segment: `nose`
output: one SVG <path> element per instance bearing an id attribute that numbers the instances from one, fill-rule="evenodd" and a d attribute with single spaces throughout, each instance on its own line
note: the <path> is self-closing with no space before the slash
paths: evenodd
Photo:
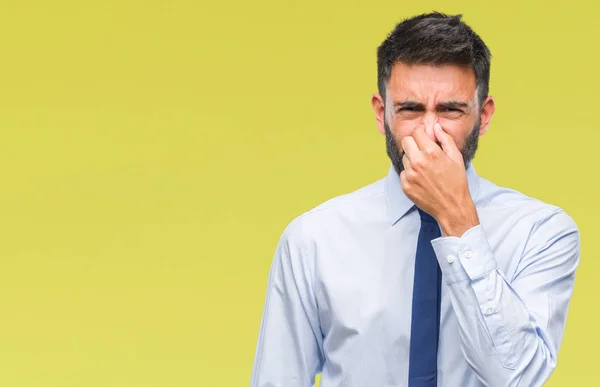
<path id="1" fill-rule="evenodd" d="M 437 115 L 433 114 L 427 114 L 423 116 L 422 126 L 426 127 L 425 128 L 425 131 L 432 141 L 435 141 L 434 126 L 438 121 L 438 119 Z"/>

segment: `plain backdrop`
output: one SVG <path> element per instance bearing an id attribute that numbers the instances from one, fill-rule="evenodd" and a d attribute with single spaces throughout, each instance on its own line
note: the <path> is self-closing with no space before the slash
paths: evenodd
<path id="1" fill-rule="evenodd" d="M 598 238 L 598 110 L 598 4 L 587 1 L 376 1 L 161 1 L 123 0 L 85 1 L 4 1 L 0 2 L 0 347 L 0 385 L 14 387 L 130 387 L 243 386 L 249 384 L 269 268 L 280 232 L 295 217 L 324 201 L 382 178 L 388 169 L 384 138 L 377 133 L 369 98 L 376 89 L 376 48 L 400 19 L 433 10 L 462 14 L 493 51 L 491 89 L 497 108 L 489 132 L 483 137 L 474 163 L 480 176 L 563 208 L 576 220 L 582 235 L 581 260 L 559 360 L 550 387 L 590 385 L 597 376 L 598 306 L 600 263 L 594 245 Z"/>

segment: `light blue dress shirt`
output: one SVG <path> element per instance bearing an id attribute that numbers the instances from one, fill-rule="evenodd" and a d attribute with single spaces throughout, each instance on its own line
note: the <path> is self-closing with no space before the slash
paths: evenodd
<path id="1" fill-rule="evenodd" d="M 334 198 L 294 219 L 285 229 L 278 244 L 270 271 L 250 387 L 308 387 L 314 385 L 315 375 L 321 372 L 321 387 L 378 387 L 407 386 L 414 263 L 420 222 L 416 208 L 403 192 L 398 175 L 392 167 L 385 178 L 351 193 Z M 438 385 L 453 387 L 498 386 L 540 386 L 547 380 L 556 366 L 579 258 L 579 231 L 572 218 L 561 209 L 510 189 L 500 187 L 479 176 L 472 165 L 467 170 L 469 188 L 481 223 L 460 237 L 440 237 L 432 241 L 443 275 L 438 363 Z"/>

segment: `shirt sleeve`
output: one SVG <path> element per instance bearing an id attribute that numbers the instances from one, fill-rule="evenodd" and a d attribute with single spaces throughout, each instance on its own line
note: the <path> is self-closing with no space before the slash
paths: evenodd
<path id="1" fill-rule="evenodd" d="M 322 336 L 319 323 L 315 296 L 313 290 L 312 262 L 305 254 L 302 231 L 299 219 L 295 219 L 284 231 L 278 243 L 270 269 L 263 312 L 250 384 L 251 387 L 310 387 L 314 386 L 316 376 L 321 370 L 323 362 L 322 345 Z"/>
<path id="2" fill-rule="evenodd" d="M 575 272 L 579 262 L 580 241 L 578 229 L 572 218 L 560 209 L 556 209 L 533 225 L 523 251 L 519 253 L 517 270 L 510 280 L 499 268 L 481 224 L 469 230 L 461 237 L 441 237 L 432 241 L 459 325 L 462 351 L 470 367 L 484 384 L 498 386 L 541 386 L 547 381 L 556 366 L 557 355 L 564 331 L 568 307 L 573 290 Z"/>

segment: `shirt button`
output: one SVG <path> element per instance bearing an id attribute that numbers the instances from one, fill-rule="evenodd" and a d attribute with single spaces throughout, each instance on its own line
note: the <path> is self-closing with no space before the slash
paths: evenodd
<path id="1" fill-rule="evenodd" d="M 488 316 L 492 314 L 493 313 L 493 309 L 492 307 L 488 307 L 485 312 L 486 315 Z"/>
<path id="2" fill-rule="evenodd" d="M 468 250 L 464 253 L 464 256 L 468 259 L 470 259 L 471 258 L 473 254 L 472 251 Z"/>
<path id="3" fill-rule="evenodd" d="M 456 258 L 452 255 L 448 255 L 447 258 L 447 262 L 451 264 L 455 261 Z"/>

